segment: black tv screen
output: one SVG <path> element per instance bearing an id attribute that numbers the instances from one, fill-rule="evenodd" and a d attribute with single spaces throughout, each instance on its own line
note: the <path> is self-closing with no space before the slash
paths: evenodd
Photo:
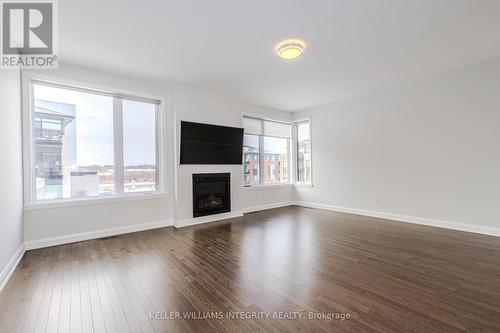
<path id="1" fill-rule="evenodd" d="M 239 128 L 213 125 L 181 121 L 180 160 L 180 164 L 242 164 L 243 134 L 243 129 Z"/>

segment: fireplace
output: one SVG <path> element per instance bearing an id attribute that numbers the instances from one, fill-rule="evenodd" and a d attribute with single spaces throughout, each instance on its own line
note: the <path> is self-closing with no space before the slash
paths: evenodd
<path id="1" fill-rule="evenodd" d="M 211 173 L 209 174 L 193 174 L 193 217 L 197 217 L 221 213 L 227 212 L 231 212 L 230 197 L 230 173 Z"/>

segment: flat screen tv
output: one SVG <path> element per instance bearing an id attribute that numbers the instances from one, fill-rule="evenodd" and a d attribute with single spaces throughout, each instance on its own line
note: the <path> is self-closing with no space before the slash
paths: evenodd
<path id="1" fill-rule="evenodd" d="M 242 164 L 243 134 L 243 129 L 239 128 L 213 125 L 181 121 L 180 160 L 180 164 Z"/>

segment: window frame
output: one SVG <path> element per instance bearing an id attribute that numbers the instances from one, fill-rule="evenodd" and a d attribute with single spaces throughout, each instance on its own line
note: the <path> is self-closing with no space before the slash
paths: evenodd
<path id="1" fill-rule="evenodd" d="M 293 151 L 293 157 L 294 165 L 293 180 L 295 186 L 308 187 L 313 187 L 313 154 L 312 131 L 312 120 L 310 116 L 305 118 L 297 119 L 292 122 L 292 129 Z M 310 182 L 299 182 L 298 179 L 298 132 L 297 134 L 298 129 L 298 125 L 305 123 L 309 123 L 309 135 L 310 153 L 311 161 Z"/>
<path id="2" fill-rule="evenodd" d="M 137 200 L 148 198 L 166 197 L 164 167 L 166 163 L 166 157 L 164 141 L 165 98 L 144 93 L 100 86 L 91 83 L 74 81 L 59 77 L 55 77 L 31 72 L 22 72 L 22 118 L 23 160 L 24 194 L 24 209 L 31 209 L 59 207 L 120 201 Z M 109 96 L 113 98 L 113 123 L 114 131 L 113 135 L 115 178 L 115 194 L 108 196 L 99 196 L 79 198 L 67 198 L 44 200 L 37 200 L 36 195 L 36 180 L 34 176 L 35 150 L 34 139 L 34 130 L 32 118 L 34 107 L 34 84 L 38 84 L 83 92 Z M 123 126 L 118 127 L 122 140 L 117 141 L 116 122 L 116 110 L 115 103 L 124 99 L 155 104 L 155 139 L 156 191 L 133 192 L 125 193 L 123 182 L 119 183 L 116 175 L 121 168 L 121 175 L 124 171 L 123 150 Z M 121 163 L 117 163 L 116 151 L 120 148 Z M 124 103 L 119 103 L 122 107 Z"/>
<path id="3" fill-rule="evenodd" d="M 264 181 L 264 137 L 276 137 L 274 136 L 270 136 L 251 134 L 257 136 L 259 139 L 259 184 L 255 185 L 246 185 L 244 179 L 244 165 L 242 169 L 242 187 L 245 189 L 256 189 L 270 187 L 285 187 L 293 185 L 293 171 L 292 173 L 294 163 L 293 160 L 293 123 L 290 121 L 281 119 L 264 117 L 261 115 L 243 113 L 241 117 L 241 126 L 244 127 L 244 118 L 251 118 L 263 121 L 267 121 L 285 124 L 290 126 L 291 131 L 290 136 L 287 140 L 288 142 L 287 147 L 288 159 L 287 168 L 288 178 L 286 182 L 273 183 L 265 184 Z M 242 157 L 243 164 L 245 163 L 243 155 Z"/>

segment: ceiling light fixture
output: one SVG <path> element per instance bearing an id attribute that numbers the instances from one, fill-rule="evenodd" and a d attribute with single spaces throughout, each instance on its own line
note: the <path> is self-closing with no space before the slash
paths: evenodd
<path id="1" fill-rule="evenodd" d="M 276 47 L 276 52 L 282 59 L 289 60 L 294 60 L 300 57 L 305 50 L 305 44 L 302 40 L 296 39 L 288 39 L 280 42 Z"/>

